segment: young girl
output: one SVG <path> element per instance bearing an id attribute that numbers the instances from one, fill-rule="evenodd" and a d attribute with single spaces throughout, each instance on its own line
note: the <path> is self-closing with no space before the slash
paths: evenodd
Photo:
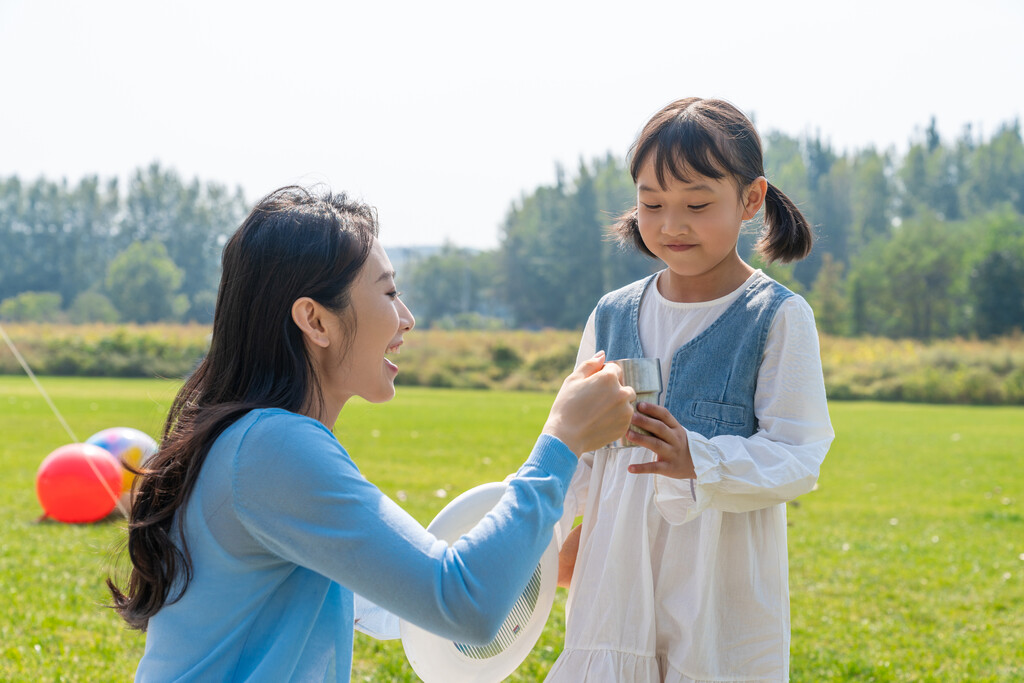
<path id="1" fill-rule="evenodd" d="M 629 425 L 631 389 L 620 386 L 621 372 L 596 355 L 565 381 L 536 445 L 497 506 L 467 535 L 450 545 L 436 539 L 362 476 L 331 430 L 345 402 L 355 395 L 375 404 L 392 399 L 397 366 L 385 356 L 396 353 L 415 321 L 395 290 L 393 268 L 378 241 L 375 211 L 340 195 L 315 195 L 299 188 L 284 188 L 263 199 L 227 243 L 209 353 L 175 397 L 160 449 L 148 464 L 132 510 L 128 546 L 133 571 L 124 593 L 108 580 L 116 608 L 131 626 L 148 632 L 136 679 L 142 681 L 349 681 L 351 668 L 354 593 L 413 623 L 459 642 L 482 644 L 491 640 L 527 583 L 549 540 L 578 454 L 623 435 Z"/>
<path id="2" fill-rule="evenodd" d="M 736 249 L 741 226 L 765 205 L 765 232 L 757 246 L 769 261 L 802 259 L 812 246 L 809 225 L 794 204 L 764 177 L 759 136 L 743 113 L 724 101 L 689 98 L 668 105 L 648 122 L 631 149 L 630 171 L 637 187 L 637 206 L 614 227 L 621 240 L 664 262 L 665 270 L 604 296 L 587 322 L 579 352 L 581 360 L 601 348 L 609 358 L 654 357 L 662 359 L 663 405 L 640 404 L 632 424 L 651 433 L 628 432 L 632 448 L 599 450 L 582 458 L 564 505 L 563 538 L 578 514 L 584 519 L 563 544 L 560 577 L 571 578 L 564 650 L 549 674 L 548 681 L 611 681 L 691 683 L 707 681 L 787 681 L 789 673 L 789 612 L 785 502 L 811 490 L 834 435 L 829 421 L 813 314 L 804 300 L 742 260 Z"/>

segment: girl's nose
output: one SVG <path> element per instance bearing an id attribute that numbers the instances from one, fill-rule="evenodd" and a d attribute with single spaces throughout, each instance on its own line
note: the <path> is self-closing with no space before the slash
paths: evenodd
<path id="1" fill-rule="evenodd" d="M 685 221 L 684 217 L 678 214 L 667 211 L 661 229 L 664 234 L 673 235 L 678 235 L 688 232 L 688 228 Z"/>

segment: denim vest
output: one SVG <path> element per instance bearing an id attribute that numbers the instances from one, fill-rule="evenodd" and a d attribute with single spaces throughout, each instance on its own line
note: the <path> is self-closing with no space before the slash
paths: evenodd
<path id="1" fill-rule="evenodd" d="M 707 438 L 723 435 L 752 436 L 759 426 L 754 411 L 754 397 L 758 373 L 771 323 L 779 306 L 793 292 L 763 274 L 753 281 L 732 304 L 704 331 L 673 353 L 668 384 L 664 393 L 664 404 L 683 427 Z M 655 280 L 656 274 L 606 294 L 599 302 L 595 312 L 596 348 L 605 350 L 608 360 L 643 356 L 638 327 L 640 304 L 645 291 Z"/>

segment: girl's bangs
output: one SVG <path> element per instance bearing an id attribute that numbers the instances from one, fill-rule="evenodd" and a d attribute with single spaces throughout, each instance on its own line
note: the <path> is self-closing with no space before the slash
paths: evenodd
<path id="1" fill-rule="evenodd" d="M 671 121 L 652 134 L 638 146 L 632 166 L 634 182 L 642 164 L 651 153 L 659 185 L 664 189 L 668 175 L 683 183 L 691 183 L 698 177 L 720 179 L 730 174 L 730 166 L 722 153 L 714 135 L 692 119 Z"/>

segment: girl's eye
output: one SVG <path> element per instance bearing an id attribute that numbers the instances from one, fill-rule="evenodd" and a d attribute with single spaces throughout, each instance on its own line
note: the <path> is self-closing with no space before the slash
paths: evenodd
<path id="1" fill-rule="evenodd" d="M 396 290 L 389 291 L 386 295 L 392 299 L 396 299 L 401 296 L 402 293 Z"/>
<path id="2" fill-rule="evenodd" d="M 695 205 L 690 205 L 688 208 L 694 211 L 699 211 L 709 206 L 709 203 L 703 203 L 705 204 Z"/>
<path id="3" fill-rule="evenodd" d="M 661 205 L 655 205 L 643 203 L 642 206 L 647 209 L 650 210 L 655 210 L 661 208 Z"/>

